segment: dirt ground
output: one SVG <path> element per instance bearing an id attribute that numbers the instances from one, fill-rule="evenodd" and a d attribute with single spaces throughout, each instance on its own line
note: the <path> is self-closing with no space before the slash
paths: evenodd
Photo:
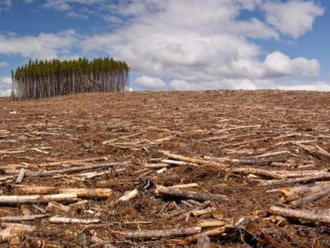
<path id="1" fill-rule="evenodd" d="M 255 91 L 207 91 L 199 92 L 122 93 L 104 94 L 86 94 L 37 100 L 14 102 L 7 98 L 0 98 L 0 175 L 1 195 L 23 195 L 15 181 L 19 172 L 23 167 L 27 172 L 21 185 L 55 186 L 59 188 L 110 188 L 113 194 L 105 199 L 88 199 L 79 204 L 60 202 L 69 207 L 68 211 L 55 211 L 47 208 L 47 203 L 0 205 L 0 216 L 25 216 L 47 214 L 41 219 L 18 222 L 37 227 L 33 232 L 20 235 L 19 240 L 10 238 L 1 243 L 0 247 L 82 247 L 205 247 L 187 239 L 188 235 L 178 235 L 174 237 L 150 238 L 129 238 L 126 231 L 162 230 L 200 226 L 200 222 L 206 220 L 227 222 L 222 232 L 216 235 L 210 235 L 211 247 L 330 247 L 330 226 L 326 223 L 275 216 L 268 211 L 271 206 L 289 207 L 290 205 L 280 201 L 282 193 L 275 190 L 286 185 L 271 183 L 279 178 L 270 178 L 264 173 L 241 173 L 234 168 L 255 168 L 280 174 L 300 172 L 315 175 L 319 173 L 329 173 L 330 159 L 325 152 L 330 152 L 330 93 L 309 92 Z M 223 202 L 211 201 L 191 201 L 177 197 L 169 197 L 155 193 L 156 185 L 169 186 L 196 183 L 195 187 L 183 189 L 191 191 L 225 195 L 228 199 Z M 123 162 L 127 165 L 68 173 L 60 173 L 48 176 L 40 176 L 28 173 L 98 164 L 108 162 Z M 330 219 L 330 194 L 320 199 L 296 208 L 324 213 Z M 92 224 L 50 223 L 50 216 L 59 216 L 83 219 L 99 218 L 100 222 Z M 163 159 L 181 160 L 172 158 L 162 151 L 200 160 L 170 166 Z M 138 189 L 138 196 L 128 201 L 117 200 L 127 192 Z M 197 209 L 209 209 L 208 213 L 200 215 L 191 212 Z M 92 177 L 86 172 L 101 172 Z M 284 179 L 301 178 L 301 176 L 289 176 Z M 278 155 L 261 156 L 278 151 Z M 203 227 L 202 232 L 206 231 L 215 227 Z M 6 228 L 3 220 L 1 227 Z"/>

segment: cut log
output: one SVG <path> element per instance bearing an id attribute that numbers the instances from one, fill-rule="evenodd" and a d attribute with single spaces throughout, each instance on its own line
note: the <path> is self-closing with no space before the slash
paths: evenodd
<path id="1" fill-rule="evenodd" d="M 56 202 L 49 202 L 46 208 L 47 211 L 64 212 L 66 213 L 70 211 L 71 208 L 68 206 L 66 206 Z"/>
<path id="2" fill-rule="evenodd" d="M 44 195 L 4 195 L 0 196 L 0 204 L 27 204 L 42 203 L 46 203 L 51 201 L 66 202 L 74 202 L 78 200 L 79 199 L 77 194 L 75 193 L 67 193 L 65 194 Z"/>
<path id="3" fill-rule="evenodd" d="M 325 173 L 314 176 L 308 176 L 300 178 L 291 179 L 281 180 L 267 181 L 262 183 L 263 186 L 277 186 L 282 185 L 282 186 L 286 185 L 290 185 L 299 184 L 297 183 L 305 184 L 318 181 L 323 181 L 330 180 L 330 173 Z"/>
<path id="4" fill-rule="evenodd" d="M 26 194 L 59 194 L 72 193 L 76 193 L 79 198 L 106 198 L 111 197 L 113 193 L 111 189 L 105 188 L 97 188 L 93 189 L 93 188 L 89 189 L 81 188 L 63 188 L 48 186 L 26 185 L 19 185 L 17 186 L 16 186 L 19 192 Z"/>
<path id="5" fill-rule="evenodd" d="M 203 234 L 209 237 L 212 237 L 220 235 L 224 233 L 225 233 L 226 228 L 223 226 L 224 227 L 215 228 L 204 232 L 200 234 L 197 234 L 190 236 L 179 242 L 180 245 L 186 246 L 194 242 L 198 241 L 198 238 L 199 240 L 201 234 Z"/>
<path id="6" fill-rule="evenodd" d="M 187 228 L 179 228 L 164 230 L 147 230 L 131 231 L 127 231 L 113 232 L 115 233 L 124 236 L 125 238 L 132 239 L 149 239 L 170 237 L 174 237 L 185 236 L 194 234 L 202 232 L 200 227 L 189 227 Z"/>
<path id="7" fill-rule="evenodd" d="M 16 181 L 17 184 L 21 184 L 24 178 L 25 174 L 25 170 L 26 169 L 22 168 L 19 173 L 17 178 Z"/>
<path id="8" fill-rule="evenodd" d="M 269 170 L 254 168 L 246 168 L 240 167 L 242 168 L 228 168 L 226 171 L 228 172 L 242 174 L 248 175 L 249 174 L 253 174 L 263 176 L 269 178 L 278 179 L 282 179 L 283 177 L 279 174 L 275 172 L 273 172 Z"/>
<path id="9" fill-rule="evenodd" d="M 168 151 L 159 150 L 159 152 L 163 154 L 165 156 L 169 158 L 174 159 L 191 163 L 196 164 L 206 165 L 210 165 L 218 167 L 228 167 L 225 164 L 212 161 L 205 160 L 200 158 L 196 158 L 188 157 L 180 155 L 174 154 Z"/>
<path id="10" fill-rule="evenodd" d="M 180 189 L 191 188 L 200 186 L 196 183 L 192 183 L 188 184 L 182 184 L 170 186 L 168 188 L 176 189 Z"/>
<path id="11" fill-rule="evenodd" d="M 309 221 L 323 223 L 330 224 L 330 216 L 328 215 L 323 214 L 323 215 L 313 213 L 313 212 L 306 210 L 297 210 L 285 208 L 275 206 L 271 206 L 273 207 L 270 207 L 269 212 L 273 214 L 278 215 L 285 217 L 300 219 Z"/>
<path id="12" fill-rule="evenodd" d="M 210 227 L 220 227 L 225 225 L 226 223 L 225 221 L 217 220 L 203 220 L 201 221 L 196 225 L 203 228 Z"/>
<path id="13" fill-rule="evenodd" d="M 118 201 L 124 201 L 122 202 L 128 201 L 138 196 L 139 193 L 137 189 L 135 189 L 126 193 L 121 197 L 120 197 Z"/>
<path id="14" fill-rule="evenodd" d="M 54 170 L 37 172 L 30 172 L 26 174 L 29 176 L 39 177 L 48 176 L 52 176 L 58 174 L 65 174 L 78 172 L 86 170 L 90 170 L 102 168 L 107 168 L 117 166 L 129 166 L 129 162 L 115 162 L 113 163 L 103 163 L 85 166 L 75 167 L 71 168 Z"/>
<path id="15" fill-rule="evenodd" d="M 214 200 L 219 202 L 223 202 L 227 200 L 227 196 L 219 194 L 201 193 L 192 191 L 177 189 L 169 188 L 158 185 L 156 187 L 155 193 L 158 195 L 163 195 L 188 199 L 192 199 L 200 201 Z"/>
<path id="16" fill-rule="evenodd" d="M 303 205 L 322 198 L 330 195 L 330 190 L 329 188 L 327 189 L 322 191 L 302 198 L 303 199 L 296 200 L 291 202 L 290 205 L 294 206 L 295 207 L 299 207 Z"/>
<path id="17" fill-rule="evenodd" d="M 311 185 L 301 185 L 293 187 L 287 188 L 283 188 L 271 190 L 273 192 L 280 192 L 284 195 L 281 198 L 281 202 L 288 202 L 299 199 L 302 196 L 310 194 L 314 194 L 319 192 L 330 188 L 330 182 L 321 182 Z"/>
<path id="18" fill-rule="evenodd" d="M 0 217 L 0 221 L 5 222 L 12 222 L 29 221 L 33 221 L 42 218 L 48 217 L 48 215 L 44 214 L 40 215 L 36 215 L 24 216 L 4 216 Z"/>
<path id="19" fill-rule="evenodd" d="M 99 223 L 100 221 L 100 219 L 81 219 L 75 218 L 59 217 L 56 216 L 49 218 L 49 220 L 50 223 L 59 224 L 90 224 Z"/>

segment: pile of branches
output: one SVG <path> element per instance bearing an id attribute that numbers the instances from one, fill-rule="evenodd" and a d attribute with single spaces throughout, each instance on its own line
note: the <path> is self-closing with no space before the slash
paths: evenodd
<path id="1" fill-rule="evenodd" d="M 127 86 L 127 81 L 129 68 L 125 61 L 117 61 L 111 58 L 101 58 L 90 60 L 84 58 L 80 58 L 76 60 L 61 61 L 56 59 L 50 60 L 40 60 L 30 61 L 25 66 L 19 67 L 12 74 L 13 87 L 12 92 L 13 99 L 35 99 L 45 97 L 51 97 L 61 95 L 90 92 L 123 92 Z"/>

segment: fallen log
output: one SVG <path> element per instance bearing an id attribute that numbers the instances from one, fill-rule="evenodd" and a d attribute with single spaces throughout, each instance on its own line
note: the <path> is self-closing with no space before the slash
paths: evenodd
<path id="1" fill-rule="evenodd" d="M 322 198 L 328 196 L 330 194 L 330 190 L 329 188 L 327 189 L 322 191 L 311 195 L 309 195 L 298 200 L 296 200 L 291 202 L 290 205 L 295 207 L 299 207 L 303 205 Z"/>
<path id="2" fill-rule="evenodd" d="M 242 167 L 238 168 L 229 168 L 225 171 L 231 173 L 246 174 L 244 175 L 253 174 L 263 176 L 269 178 L 278 179 L 282 179 L 283 177 L 279 173 L 275 172 L 273 172 L 269 170 L 254 168 L 249 168 Z"/>
<path id="3" fill-rule="evenodd" d="M 179 228 L 164 230 L 149 230 L 129 231 L 113 231 L 113 233 L 118 234 L 126 238 L 131 239 L 149 239 L 171 237 L 185 236 L 194 234 L 202 232 L 200 227 L 189 227 L 187 228 Z"/>
<path id="4" fill-rule="evenodd" d="M 137 189 L 135 189 L 126 193 L 121 197 L 118 200 L 118 202 L 122 201 L 123 202 L 128 201 L 138 196 L 139 192 Z"/>
<path id="5" fill-rule="evenodd" d="M 330 182 L 321 182 L 311 185 L 301 185 L 293 187 L 276 189 L 266 191 L 270 193 L 275 192 L 280 192 L 284 195 L 280 198 L 281 202 L 288 202 L 296 200 L 300 198 L 301 196 L 310 194 L 314 194 L 319 192 L 330 188 Z"/>
<path id="6" fill-rule="evenodd" d="M 305 184 L 313 182 L 320 181 L 330 180 L 330 173 L 322 173 L 324 174 L 319 174 L 315 176 L 308 176 L 300 178 L 290 179 L 280 180 L 268 181 L 261 183 L 264 186 L 272 186 L 283 185 L 281 186 L 287 185 L 291 185 L 300 183 L 301 184 Z"/>
<path id="7" fill-rule="evenodd" d="M 17 178 L 16 181 L 17 184 L 21 184 L 24 178 L 25 174 L 25 170 L 26 169 L 22 168 L 19 173 Z"/>
<path id="8" fill-rule="evenodd" d="M 330 217 L 329 215 L 321 214 L 317 214 L 307 210 L 297 210 L 286 208 L 279 207 L 275 206 L 271 206 L 273 207 L 270 207 L 269 212 L 273 214 L 278 215 L 285 217 L 300 219 L 309 221 L 323 223 L 330 224 Z"/>
<path id="9" fill-rule="evenodd" d="M 78 198 L 106 198 L 110 197 L 113 193 L 111 189 L 107 188 L 97 188 L 93 189 L 93 188 L 88 189 L 82 188 L 63 188 L 48 186 L 26 185 L 18 185 L 16 187 L 20 193 L 29 194 L 61 194 L 72 193 L 76 193 Z"/>
<path id="10" fill-rule="evenodd" d="M 0 196 L 0 204 L 10 204 L 8 205 L 15 204 L 27 204 L 42 203 L 46 203 L 51 201 L 66 202 L 74 202 L 78 200 L 79 199 L 77 194 L 75 193 L 65 193 L 67 194 L 63 194 L 43 195 L 4 195 Z"/>
<path id="11" fill-rule="evenodd" d="M 48 215 L 46 214 L 41 214 L 43 215 L 38 215 L 22 216 L 4 216 L 0 217 L 0 221 L 5 222 L 12 222 L 29 221 L 33 221 L 42 218 L 48 217 Z"/>
<path id="12" fill-rule="evenodd" d="M 100 219 L 81 219 L 75 218 L 59 217 L 56 216 L 49 218 L 49 220 L 50 223 L 59 224 L 90 224 L 99 223 L 100 221 Z"/>
<path id="13" fill-rule="evenodd" d="M 210 161 L 198 158 L 194 158 L 180 155 L 174 154 L 168 151 L 160 150 L 158 151 L 163 154 L 165 156 L 169 158 L 174 159 L 191 163 L 196 164 L 206 165 L 210 165 L 220 167 L 228 167 L 225 164 L 212 161 Z"/>
<path id="14" fill-rule="evenodd" d="M 194 242 L 198 241 L 198 240 L 202 234 L 207 235 L 205 236 L 212 237 L 217 236 L 222 234 L 225 233 L 226 229 L 224 225 L 223 227 L 216 228 L 203 232 L 200 234 L 196 234 L 188 237 L 183 240 L 182 240 L 178 243 L 183 246 L 186 246 Z"/>
<path id="15" fill-rule="evenodd" d="M 47 211 L 64 212 L 66 213 L 70 211 L 72 209 L 68 206 L 66 206 L 56 202 L 49 202 L 46 208 Z"/>
<path id="16" fill-rule="evenodd" d="M 219 194 L 202 193 L 198 192 L 185 190 L 177 189 L 170 188 L 158 185 L 156 187 L 155 194 L 158 195 L 163 195 L 188 199 L 192 199 L 200 201 L 214 200 L 219 202 L 223 202 L 227 200 L 227 196 Z"/>
<path id="17" fill-rule="evenodd" d="M 219 220 L 203 220 L 201 221 L 196 225 L 203 228 L 210 227 L 220 227 L 225 225 L 226 223 L 225 221 Z"/>
<path id="18" fill-rule="evenodd" d="M 177 189 L 182 189 L 196 187 L 200 186 L 196 183 L 192 183 L 188 184 L 181 184 L 169 186 L 168 188 Z"/>
<path id="19" fill-rule="evenodd" d="M 102 168 L 107 168 L 117 166 L 128 166 L 129 164 L 129 162 L 115 162 L 113 163 L 105 163 L 90 165 L 86 166 L 76 167 L 71 168 L 54 170 L 37 172 L 28 172 L 27 175 L 30 176 L 36 177 L 51 176 L 58 174 L 62 174 L 73 173 L 82 171 L 86 170 L 90 170 Z"/>

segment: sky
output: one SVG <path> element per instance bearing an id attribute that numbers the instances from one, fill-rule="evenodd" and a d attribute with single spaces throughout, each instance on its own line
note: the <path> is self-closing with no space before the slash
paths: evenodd
<path id="1" fill-rule="evenodd" d="M 69 59 L 81 57 L 93 58 L 106 56 L 126 61 L 130 67 L 130 75 L 129 82 L 131 90 L 200 90 L 223 89 L 270 89 L 330 91 L 330 57 L 328 52 L 330 41 L 330 1 L 326 0 L 0 0 L 0 96 L 9 95 L 11 90 L 11 79 L 10 72 L 30 59 Z"/>

